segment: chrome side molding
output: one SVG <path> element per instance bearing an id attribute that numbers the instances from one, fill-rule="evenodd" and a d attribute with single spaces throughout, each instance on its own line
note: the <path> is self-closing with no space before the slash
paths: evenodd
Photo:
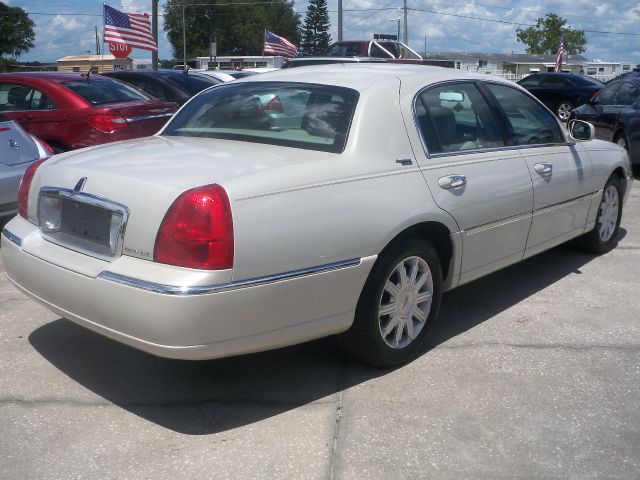
<path id="1" fill-rule="evenodd" d="M 21 247 L 21 239 L 17 236 L 5 228 L 2 231 L 2 235 L 6 237 L 9 240 L 18 246 Z"/>
<path id="2" fill-rule="evenodd" d="M 271 275 L 221 284 L 214 285 L 194 286 L 180 286 L 161 284 L 138 279 L 122 275 L 107 271 L 100 273 L 97 278 L 152 292 L 166 295 L 185 296 L 203 295 L 242 288 L 258 286 L 284 280 L 292 279 L 335 270 L 343 269 L 359 265 L 362 260 L 358 258 L 302 269 Z"/>

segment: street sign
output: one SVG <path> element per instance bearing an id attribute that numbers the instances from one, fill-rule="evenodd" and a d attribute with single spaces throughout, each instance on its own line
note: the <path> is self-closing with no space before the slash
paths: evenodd
<path id="1" fill-rule="evenodd" d="M 117 58 L 127 58 L 133 49 L 127 44 L 119 43 L 109 43 L 109 50 L 112 55 Z"/>

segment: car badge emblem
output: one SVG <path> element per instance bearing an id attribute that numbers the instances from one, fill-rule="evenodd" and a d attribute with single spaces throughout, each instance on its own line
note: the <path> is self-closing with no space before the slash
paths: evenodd
<path id="1" fill-rule="evenodd" d="M 83 189 L 87 180 L 87 177 L 82 177 L 76 184 L 74 188 L 74 191 L 77 192 L 81 192 Z"/>
<path id="2" fill-rule="evenodd" d="M 10 147 L 15 150 L 19 150 L 20 146 L 19 145 L 15 140 L 11 139 L 8 142 Z"/>

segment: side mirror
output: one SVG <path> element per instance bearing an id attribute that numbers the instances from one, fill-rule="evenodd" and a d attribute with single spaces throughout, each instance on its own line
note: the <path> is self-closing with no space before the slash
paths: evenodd
<path id="1" fill-rule="evenodd" d="M 574 120 L 569 120 L 568 128 L 571 138 L 578 141 L 587 141 L 591 140 L 595 138 L 595 127 L 591 124 L 587 122 L 580 120 Z"/>

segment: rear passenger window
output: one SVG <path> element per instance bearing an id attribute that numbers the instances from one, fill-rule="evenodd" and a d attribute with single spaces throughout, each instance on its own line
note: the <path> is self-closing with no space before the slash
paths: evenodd
<path id="1" fill-rule="evenodd" d="M 493 114 L 477 87 L 472 83 L 457 83 L 431 88 L 423 92 L 416 101 L 416 116 L 429 153 L 444 153 L 492 148 L 505 146 L 504 140 L 500 134 Z"/>
<path id="2" fill-rule="evenodd" d="M 640 91 L 633 83 L 629 82 L 623 82 L 620 87 L 615 96 L 614 104 L 617 105 L 627 106 L 632 105 L 637 101 L 640 96 Z"/>
<path id="3" fill-rule="evenodd" d="M 30 101 L 33 90 L 32 88 L 17 84 L 7 83 L 2 83 L 0 86 L 0 110 L 5 111 L 25 111 L 30 109 Z"/>
<path id="4" fill-rule="evenodd" d="M 516 137 L 518 145 L 535 145 L 561 143 L 565 141 L 555 116 L 540 104 L 521 91 L 504 85 L 486 84 L 486 87 L 490 90 L 505 113 Z"/>

